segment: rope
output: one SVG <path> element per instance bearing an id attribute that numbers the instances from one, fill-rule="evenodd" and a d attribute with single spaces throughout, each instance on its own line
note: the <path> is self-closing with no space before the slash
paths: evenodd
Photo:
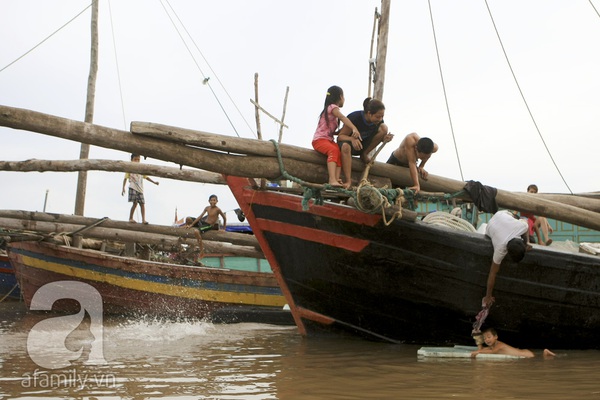
<path id="1" fill-rule="evenodd" d="M 61 232 L 61 233 L 54 234 L 50 234 L 54 239 L 58 239 L 63 241 L 65 244 L 65 245 L 70 247 L 71 245 L 70 236 L 69 238 L 69 233 L 65 232 Z"/>
<path id="2" fill-rule="evenodd" d="M 433 196 L 429 195 L 425 196 L 421 195 L 422 191 L 416 194 L 411 190 L 407 189 L 404 192 L 404 200 L 406 203 L 406 208 L 413 210 L 413 211 L 417 209 L 419 201 L 431 203 L 440 203 L 445 202 L 447 203 L 451 200 L 455 198 L 462 197 L 466 192 L 463 190 L 453 193 L 447 193 L 442 196 Z"/>
<path id="3" fill-rule="evenodd" d="M 433 212 L 427 215 L 423 218 L 423 222 L 429 223 L 430 224 L 448 227 L 455 230 L 461 231 L 476 232 L 476 229 L 468 222 L 459 217 L 453 215 L 445 212 L 437 211 L 438 212 Z"/>
<path id="4" fill-rule="evenodd" d="M 324 199 L 322 191 L 327 190 L 345 194 L 354 199 L 356 206 L 360 211 L 372 214 L 381 212 L 385 226 L 389 226 L 396 218 L 401 218 L 402 214 L 401 210 L 401 206 L 404 199 L 404 191 L 400 189 L 374 188 L 366 178 L 369 169 L 376 156 L 386 143 L 382 144 L 373 157 L 373 161 L 368 164 L 362 179 L 356 191 L 346 189 L 332 186 L 329 183 L 321 185 L 309 183 L 291 175 L 285 170 L 278 142 L 272 138 L 271 141 L 275 146 L 280 172 L 282 177 L 298 184 L 303 187 L 303 193 L 302 206 L 304 211 L 308 211 L 310 200 L 314 198 L 313 204 L 318 205 L 323 205 Z M 399 210 L 395 212 L 390 220 L 386 219 L 385 208 L 389 208 L 392 203 L 399 206 Z"/>
<path id="5" fill-rule="evenodd" d="M 18 284 L 15 284 L 11 290 L 5 295 L 4 295 L 1 300 L 0 298 L 0 303 L 4 301 L 18 286 Z"/>
<path id="6" fill-rule="evenodd" d="M 276 150 L 276 154 L 281 175 L 281 178 L 287 179 L 300 185 L 304 189 L 302 204 L 303 210 L 306 211 L 309 209 L 309 201 L 314 197 L 314 205 L 322 205 L 324 201 L 323 197 L 322 190 L 330 190 L 345 194 L 354 198 L 354 191 L 332 186 L 329 183 L 321 185 L 309 183 L 291 175 L 285 169 L 278 142 L 273 139 L 269 139 L 274 145 Z"/>
<path id="7" fill-rule="evenodd" d="M 431 5 L 431 1 L 428 1 L 430 17 L 433 35 L 438 64 L 438 68 L 439 70 L 446 108 L 447 113 L 451 132 L 458 164 L 461 180 L 465 181 L 464 180 L 461 162 L 459 153 L 452 121 L 446 88 L 441 62 L 437 39 L 436 31 L 434 21 Z"/>
<path id="8" fill-rule="evenodd" d="M 484 0 L 493 26 L 501 48 L 516 86 L 539 137 L 543 144 L 550 159 L 563 182 L 571 194 L 573 194 L 573 192 L 566 181 L 551 152 L 543 136 L 535 119 L 523 92 L 520 85 L 506 51 L 503 42 L 500 37 L 496 24 L 488 4 L 488 0 Z"/>
<path id="9" fill-rule="evenodd" d="M 363 179 L 359 185 L 353 198 L 355 199 L 357 209 L 363 212 L 373 214 L 381 212 L 385 226 L 389 226 L 396 218 L 401 218 L 402 214 L 401 205 L 404 198 L 402 189 L 398 189 L 376 188 L 369 183 L 366 179 Z M 392 203 L 400 207 L 393 215 L 391 219 L 388 221 L 386 216 L 385 209 L 390 207 Z"/>
<path id="10" fill-rule="evenodd" d="M 56 34 L 84 13 L 87 9 L 91 7 L 91 4 L 84 8 L 84 9 L 63 25 L 41 41 L 32 48 L 19 57 L 0 69 L 0 73 L 6 69 L 30 53 L 45 42 Z"/>
<path id="11" fill-rule="evenodd" d="M 476 320 L 473 325 L 472 336 L 481 332 L 480 328 L 483 324 L 489 313 L 490 307 L 486 305 L 484 305 L 481 310 L 478 314 L 477 313 Z"/>

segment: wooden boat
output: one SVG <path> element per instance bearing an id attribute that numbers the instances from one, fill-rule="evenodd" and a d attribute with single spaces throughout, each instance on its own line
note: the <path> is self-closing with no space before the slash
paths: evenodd
<path id="1" fill-rule="evenodd" d="M 14 271 L 10 262 L 7 254 L 0 251 L 0 301 L 6 298 L 13 299 L 20 299 L 20 290 L 18 286 Z"/>
<path id="2" fill-rule="evenodd" d="M 463 343 L 468 339 L 484 294 L 493 251 L 491 241 L 481 233 L 454 230 L 420 221 L 396 220 L 386 227 L 382 215 L 364 213 L 353 207 L 329 202 L 303 210 L 303 196 L 260 189 L 256 183 L 246 178 L 227 177 L 228 183 L 254 231 L 287 299 L 301 333 L 307 335 L 322 333 L 350 334 L 376 340 L 428 344 Z M 496 279 L 495 293 L 496 301 L 486 323 L 503 332 L 503 338 L 519 347 L 580 348 L 600 348 L 597 339 L 600 329 L 600 257 L 535 246 L 518 265 L 506 260 Z"/>
<path id="3" fill-rule="evenodd" d="M 323 332 L 359 335 L 370 339 L 428 344 L 463 342 L 469 337 L 473 321 L 480 308 L 492 254 L 492 244 L 483 234 L 457 231 L 420 221 L 396 220 L 388 226 L 381 215 L 366 213 L 350 206 L 329 202 L 304 209 L 302 195 L 260 188 L 251 178 L 280 179 L 284 172 L 305 181 L 320 182 L 326 174 L 324 159 L 320 155 L 290 146 L 275 149 L 271 143 L 227 137 L 150 123 L 133 122 L 129 132 L 0 105 L 0 125 L 129 152 L 223 174 L 247 217 L 289 304 L 300 332 L 307 335 Z M 486 322 L 503 332 L 502 338 L 519 347 L 598 348 L 597 336 L 600 332 L 600 259 L 591 255 L 570 253 L 536 247 L 519 265 L 504 262 L 495 287 L 496 302 Z M 542 197 L 499 190 L 496 199 L 501 207 L 534 213 L 600 231 L 598 200 L 585 202 L 575 196 L 564 196 L 563 204 Z M 381 177 L 397 187 L 408 187 L 412 183 L 407 169 L 376 162 L 369 178 Z M 458 193 L 466 184 L 430 175 L 421 190 Z M 365 166 L 356 159 L 352 171 L 359 171 Z M 383 75 L 380 69 L 376 86 L 382 87 Z M 377 68 L 384 68 L 385 62 L 377 56 Z M 86 170 L 94 168 L 77 163 L 76 168 Z M 285 172 L 281 169 L 280 156 L 285 159 Z M 383 98 L 377 89 L 373 97 Z M 16 170 L 12 164 L 5 169 Z"/>
<path id="4" fill-rule="evenodd" d="M 27 241 L 11 243 L 8 247 L 8 255 L 15 271 L 25 302 L 29 306 L 36 291 L 47 283 L 67 280 L 84 282 L 96 288 L 102 297 L 104 311 L 109 313 L 130 314 L 143 314 L 171 318 L 186 317 L 201 318 L 215 322 L 255 322 L 285 324 L 293 323 L 289 311 L 283 309 L 286 302 L 272 273 L 234 270 L 223 268 L 188 266 L 141 260 L 113 255 L 95 250 L 81 249 L 48 243 Z M 78 308 L 78 304 L 59 300 L 53 309 L 67 311 Z"/>
<path id="5" fill-rule="evenodd" d="M 480 307 L 491 262 L 492 244 L 483 234 L 457 231 L 423 222 L 400 219 L 386 226 L 382 214 L 370 214 L 332 200 L 303 209 L 304 196 L 275 188 L 260 189 L 253 179 L 235 177 L 244 174 L 276 180 L 282 174 L 271 143 L 246 139 L 228 139 L 226 148 L 221 136 L 150 124 L 132 123 L 133 134 L 36 112 L 0 106 L 0 124 L 13 127 L 117 149 L 132 149 L 151 156 L 223 174 L 247 219 L 290 307 L 300 333 L 307 335 L 323 332 L 350 334 L 378 340 L 439 345 L 469 340 L 472 325 Z M 600 329 L 600 257 L 535 247 L 518 266 L 506 261 L 496 280 L 495 293 L 496 301 L 486 322 L 502 332 L 503 340 L 522 348 L 600 348 L 596 339 Z M 497 190 L 498 206 L 536 213 L 596 230 L 600 228 L 597 200 L 566 196 L 563 203 L 528 194 Z M 285 166 L 289 174 L 315 182 L 314 175 L 325 176 L 324 166 L 311 163 L 314 152 L 281 146 L 281 155 L 287 154 Z M 406 169 L 376 162 L 371 171 L 378 176 L 388 177 L 396 186 L 408 186 L 410 177 Z M 458 192 L 465 183 L 430 175 L 421 188 L 428 191 Z M 242 155 L 216 153 L 210 149 L 229 150 Z M 361 163 L 356 159 L 353 167 L 360 171 Z M 143 136 L 152 131 L 153 137 Z"/>

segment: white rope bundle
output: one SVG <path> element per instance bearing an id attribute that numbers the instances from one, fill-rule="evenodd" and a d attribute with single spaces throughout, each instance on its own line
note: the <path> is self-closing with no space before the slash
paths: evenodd
<path id="1" fill-rule="evenodd" d="M 460 218 L 449 213 L 437 211 L 438 212 L 433 212 L 427 215 L 423 218 L 423 221 L 431 224 L 445 226 L 455 230 L 472 232 L 476 232 L 476 229 L 468 222 Z"/>

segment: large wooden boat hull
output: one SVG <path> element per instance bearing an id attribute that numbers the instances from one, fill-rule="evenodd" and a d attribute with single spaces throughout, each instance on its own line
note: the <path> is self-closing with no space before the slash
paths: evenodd
<path id="1" fill-rule="evenodd" d="M 13 299 L 20 299 L 20 290 L 18 286 L 13 267 L 10 263 L 8 256 L 5 254 L 0 254 L 0 299 L 6 298 Z"/>
<path id="2" fill-rule="evenodd" d="M 272 273 L 240 271 L 218 268 L 175 265 L 116 256 L 93 250 L 78 249 L 46 243 L 18 242 L 9 246 L 8 253 L 25 301 L 28 306 L 37 290 L 46 284 L 59 281 L 80 281 L 92 285 L 102 296 L 103 310 L 108 313 L 129 314 L 142 314 L 165 317 L 186 317 L 201 318 L 216 322 L 258 322 L 284 324 L 294 324 L 288 311 L 282 309 L 286 302 Z M 69 311 L 80 306 L 69 301 L 55 302 L 54 310 Z"/>
<path id="3" fill-rule="evenodd" d="M 257 190 L 252 180 L 229 176 L 228 183 L 247 218 L 287 298 L 300 332 L 309 336 L 321 332 L 358 335 L 369 339 L 427 344 L 472 343 L 470 335 L 484 295 L 493 251 L 491 241 L 482 234 L 456 231 L 418 221 L 397 220 L 385 227 L 381 215 L 363 213 L 352 207 L 327 202 L 323 205 L 311 205 L 307 211 L 303 210 L 301 196 L 271 191 Z M 493 326 L 501 332 L 502 339 L 516 346 L 535 348 L 600 348 L 597 338 L 600 334 L 600 257 L 535 247 L 520 264 L 504 261 L 496 280 L 494 294 L 496 299 L 484 326 Z"/>

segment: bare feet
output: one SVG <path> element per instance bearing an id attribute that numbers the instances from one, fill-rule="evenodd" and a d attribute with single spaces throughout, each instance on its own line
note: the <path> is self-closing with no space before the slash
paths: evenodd
<path id="1" fill-rule="evenodd" d="M 543 357 L 545 358 L 554 357 L 556 354 L 551 351 L 547 349 L 544 349 L 543 353 Z"/>
<path id="2" fill-rule="evenodd" d="M 351 182 L 346 182 L 348 183 L 345 183 L 341 186 L 345 189 L 350 189 L 351 187 Z"/>
<path id="3" fill-rule="evenodd" d="M 344 185 L 338 181 L 329 181 L 328 184 L 333 187 L 341 187 Z"/>
<path id="4" fill-rule="evenodd" d="M 143 221 L 143 224 L 148 225 L 146 224 L 150 224 L 146 221 Z"/>
<path id="5" fill-rule="evenodd" d="M 135 223 L 137 222 L 133 219 L 130 219 L 129 222 L 131 223 Z"/>
<path id="6" fill-rule="evenodd" d="M 553 241 L 552 239 L 548 239 L 545 244 L 547 246 L 549 246 Z"/>

